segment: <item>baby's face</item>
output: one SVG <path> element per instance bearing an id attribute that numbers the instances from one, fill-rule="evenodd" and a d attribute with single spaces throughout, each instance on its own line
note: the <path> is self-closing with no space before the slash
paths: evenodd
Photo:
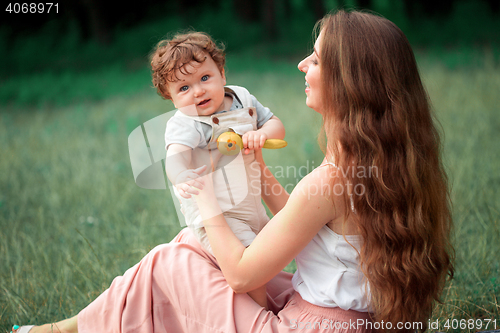
<path id="1" fill-rule="evenodd" d="M 168 83 L 168 88 L 175 107 L 185 114 L 193 116 L 200 115 L 206 116 L 225 109 L 224 98 L 225 94 L 224 87 L 226 83 L 224 72 L 219 71 L 218 67 L 211 57 L 207 55 L 206 60 L 200 64 L 194 61 L 187 65 L 184 69 L 191 74 L 186 74 L 179 71 L 175 74 L 180 81 Z"/>

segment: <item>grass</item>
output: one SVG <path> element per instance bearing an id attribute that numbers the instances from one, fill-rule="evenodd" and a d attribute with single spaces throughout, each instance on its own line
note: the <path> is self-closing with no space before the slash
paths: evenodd
<path id="1" fill-rule="evenodd" d="M 500 156 L 499 139 L 500 117 L 498 110 L 500 99 L 494 91 L 500 83 L 500 71 L 491 60 L 486 60 L 482 69 L 459 69 L 451 70 L 437 66 L 432 66 L 425 71 L 424 78 L 445 132 L 444 152 L 452 187 L 452 196 L 455 227 L 454 243 L 456 251 L 456 277 L 448 286 L 445 295 L 445 303 L 437 308 L 437 314 L 442 320 L 457 318 L 472 319 L 487 318 L 500 320 L 500 290 L 498 254 L 500 250 L 498 239 L 500 235 L 500 204 L 497 198 L 500 193 L 500 176 L 499 172 Z"/>
<path id="2" fill-rule="evenodd" d="M 128 155 L 127 137 L 132 130 L 151 118 L 173 109 L 172 104 L 159 98 L 150 87 L 147 71 L 139 66 L 135 71 L 112 67 L 85 74 L 69 73 L 63 85 L 64 74 L 41 74 L 22 89 L 11 88 L 19 97 L 9 97 L 0 114 L 0 229 L 0 332 L 9 331 L 12 323 L 37 324 L 57 320 L 74 315 L 108 287 L 112 280 L 137 262 L 156 245 L 170 241 L 180 228 L 169 191 L 140 189 L 134 183 Z M 500 230 L 500 180 L 498 169 L 500 162 L 500 119 L 497 89 L 500 84 L 500 69 L 491 56 L 483 55 L 480 63 L 470 66 L 444 64 L 424 53 L 420 58 L 422 74 L 444 132 L 444 156 L 451 183 L 455 225 L 456 277 L 448 285 L 432 320 L 439 320 L 441 332 L 447 319 L 497 319 L 497 329 L 500 324 L 500 266 L 498 261 Z M 228 83 L 244 85 L 265 105 L 269 106 L 285 124 L 289 146 L 281 151 L 265 152 L 266 160 L 277 172 L 280 166 L 302 166 L 309 171 L 323 159 L 315 141 L 321 119 L 304 105 L 303 76 L 292 63 L 262 60 L 243 66 L 250 59 L 229 56 Z M 280 180 L 283 184 L 296 184 L 301 175 L 283 170 Z M 58 90 L 51 97 L 31 99 L 30 91 L 44 97 L 52 89 Z M 93 98 L 85 100 L 85 86 Z"/>

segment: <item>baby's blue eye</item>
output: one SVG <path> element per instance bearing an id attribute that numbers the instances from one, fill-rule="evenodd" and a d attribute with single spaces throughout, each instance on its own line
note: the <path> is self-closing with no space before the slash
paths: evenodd
<path id="1" fill-rule="evenodd" d="M 180 89 L 180 91 L 184 92 L 188 90 L 188 86 L 182 86 Z"/>
<path id="2" fill-rule="evenodd" d="M 209 75 L 204 75 L 201 79 L 201 81 L 207 81 L 209 77 Z"/>

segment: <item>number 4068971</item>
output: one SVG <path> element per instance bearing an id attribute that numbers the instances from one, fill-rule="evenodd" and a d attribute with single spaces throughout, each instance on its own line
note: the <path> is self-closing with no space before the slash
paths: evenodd
<path id="1" fill-rule="evenodd" d="M 50 13 L 52 9 L 52 11 L 58 13 L 58 3 L 9 3 L 7 6 L 5 11 L 11 14 L 34 14 L 39 13 L 41 14 L 46 13 Z"/>

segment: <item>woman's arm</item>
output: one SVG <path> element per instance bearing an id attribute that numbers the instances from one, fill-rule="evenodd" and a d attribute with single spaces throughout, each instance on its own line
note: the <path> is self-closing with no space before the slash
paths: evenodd
<path id="1" fill-rule="evenodd" d="M 229 285 L 236 293 L 244 293 L 264 285 L 292 261 L 297 255 L 311 240 L 325 224 L 341 215 L 343 211 L 336 211 L 332 202 L 327 188 L 330 183 L 329 166 L 317 169 L 300 181 L 291 194 L 283 208 L 274 216 L 257 236 L 250 246 L 245 248 L 229 227 L 222 213 L 214 193 L 210 174 L 205 177 L 205 186 L 196 197 L 207 234 L 215 256 Z M 335 201 L 335 207 L 339 207 Z"/>
<path id="2" fill-rule="evenodd" d="M 267 167 L 263 159 L 262 150 L 258 149 L 260 150 L 255 150 L 255 156 L 256 160 L 259 164 L 261 173 L 261 196 L 262 198 L 273 215 L 276 215 L 285 205 L 289 197 L 288 193 L 278 181 L 272 173 Z"/>

